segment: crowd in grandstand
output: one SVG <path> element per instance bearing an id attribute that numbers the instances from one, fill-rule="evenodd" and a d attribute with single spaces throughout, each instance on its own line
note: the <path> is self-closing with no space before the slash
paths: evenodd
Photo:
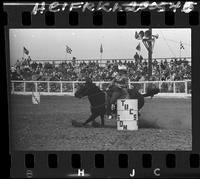
<path id="1" fill-rule="evenodd" d="M 133 60 L 129 61 L 123 60 L 113 60 L 109 61 L 103 66 L 97 61 L 92 60 L 88 62 L 80 61 L 76 60 L 74 57 L 72 61 L 64 61 L 58 64 L 53 61 L 43 63 L 34 61 L 30 57 L 26 58 L 22 58 L 22 60 L 17 60 L 16 64 L 11 67 L 11 80 L 30 80 L 37 81 L 35 80 L 46 81 L 80 81 L 84 80 L 86 76 L 90 76 L 93 81 L 109 81 L 113 79 L 117 72 L 120 65 L 126 65 L 130 81 L 144 81 L 148 80 L 148 61 L 141 56 L 136 53 Z M 176 59 L 174 58 L 169 61 L 165 60 L 161 60 L 153 59 L 152 64 L 152 75 L 150 80 L 155 81 L 166 81 L 170 80 L 173 81 L 180 80 L 191 79 L 191 66 L 189 62 L 185 58 L 181 59 Z"/>

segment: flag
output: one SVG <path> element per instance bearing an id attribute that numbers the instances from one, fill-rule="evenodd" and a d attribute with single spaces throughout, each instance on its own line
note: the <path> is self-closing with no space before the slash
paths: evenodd
<path id="1" fill-rule="evenodd" d="M 139 43 L 136 48 L 136 50 L 141 51 L 140 43 Z"/>
<path id="2" fill-rule="evenodd" d="M 139 39 L 139 35 L 136 30 L 135 35 L 135 39 Z"/>
<path id="3" fill-rule="evenodd" d="M 103 53 L 103 48 L 101 43 L 100 49 L 100 53 Z"/>
<path id="4" fill-rule="evenodd" d="M 23 49 L 23 54 L 24 52 L 27 56 L 29 53 L 29 52 L 24 46 Z"/>
<path id="5" fill-rule="evenodd" d="M 66 52 L 70 54 L 71 54 L 72 50 L 71 48 L 66 45 Z"/>
<path id="6" fill-rule="evenodd" d="M 180 49 L 184 49 L 183 50 L 185 49 L 182 42 L 180 42 Z"/>

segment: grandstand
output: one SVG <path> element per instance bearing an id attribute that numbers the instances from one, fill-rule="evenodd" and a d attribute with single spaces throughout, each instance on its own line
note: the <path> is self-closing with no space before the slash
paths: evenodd
<path id="1" fill-rule="evenodd" d="M 144 81 L 147 79 L 148 67 L 148 63 L 147 59 L 141 59 L 105 59 L 106 63 L 102 66 L 101 62 L 97 60 L 87 59 L 89 60 L 64 61 L 58 61 L 54 60 L 52 61 L 48 61 L 26 60 L 18 61 L 11 69 L 11 80 L 24 80 L 31 81 L 29 80 L 56 81 L 79 81 L 83 80 L 87 76 L 91 76 L 94 81 L 111 81 L 117 70 L 118 65 L 126 65 L 128 69 L 129 77 L 131 81 Z M 152 64 L 152 76 L 150 81 L 165 81 L 172 80 L 170 81 L 185 80 L 191 80 L 191 58 L 186 58 L 179 59 L 175 58 L 165 58 L 153 59 Z"/>
<path id="2" fill-rule="evenodd" d="M 153 84 L 160 88 L 161 94 L 165 95 L 172 94 L 176 96 L 191 94 L 191 58 L 186 57 L 181 59 L 171 58 L 158 58 L 152 60 L 152 76 L 148 79 L 148 63 L 147 59 L 105 59 L 103 62 L 95 59 L 82 59 L 70 61 L 56 60 L 40 60 L 40 61 L 28 59 L 18 61 L 11 69 L 11 92 L 17 94 L 29 94 L 33 91 L 38 91 L 44 94 L 54 94 L 58 95 L 67 94 L 73 94 L 78 83 L 82 83 L 86 76 L 90 76 L 95 83 L 102 89 L 106 89 L 106 88 L 117 72 L 118 65 L 126 65 L 128 70 L 129 78 L 129 88 L 137 88 L 141 93 L 145 93 L 148 86 Z"/>

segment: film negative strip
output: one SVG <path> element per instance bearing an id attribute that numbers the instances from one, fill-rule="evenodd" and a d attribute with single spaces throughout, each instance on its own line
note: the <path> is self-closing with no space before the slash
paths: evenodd
<path id="1" fill-rule="evenodd" d="M 98 1 L 82 2 L 74 1 L 72 2 L 3 2 L 3 11 L 5 54 L 4 64 L 6 93 L 4 97 L 5 103 L 8 105 L 10 178 L 145 178 L 183 178 L 200 177 L 200 95 L 199 64 L 200 54 L 199 1 L 144 2 Z"/>

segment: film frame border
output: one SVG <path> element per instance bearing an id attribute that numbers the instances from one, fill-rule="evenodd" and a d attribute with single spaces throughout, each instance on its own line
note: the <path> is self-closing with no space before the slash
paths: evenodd
<path id="1" fill-rule="evenodd" d="M 198 177 L 199 173 L 196 169 L 199 169 L 199 159 L 195 160 L 199 157 L 200 146 L 198 142 L 198 138 L 199 134 L 198 127 L 200 123 L 198 120 L 200 117 L 198 109 L 200 99 L 198 92 L 199 88 L 198 71 L 199 64 L 198 60 L 200 56 L 198 49 L 200 45 L 199 36 L 199 23 L 191 26 L 191 17 L 197 16 L 199 21 L 199 11 L 195 10 L 196 15 L 186 14 L 178 12 L 172 14 L 169 11 L 169 17 L 174 17 L 174 23 L 169 22 L 170 25 L 166 25 L 163 20 L 167 17 L 163 13 L 159 13 L 152 11 L 150 12 L 151 16 L 149 25 L 142 25 L 140 16 L 144 11 L 137 13 L 124 13 L 120 15 L 116 13 L 111 14 L 103 12 L 101 13 L 103 18 L 101 25 L 92 24 L 94 16 L 92 12 L 85 12 L 83 16 L 78 11 L 79 25 L 72 25 L 65 23 L 68 21 L 63 22 L 64 17 L 70 13 L 66 12 L 59 15 L 55 13 L 55 22 L 54 26 L 44 24 L 45 20 L 44 16 L 36 17 L 32 18 L 32 24 L 24 26 L 21 22 L 22 12 L 29 12 L 30 8 L 25 6 L 23 7 L 18 6 L 17 9 L 13 9 L 5 8 L 4 19 L 8 23 L 4 26 L 5 32 L 5 42 L 7 63 L 9 63 L 9 55 L 8 32 L 9 28 L 56 28 L 81 28 L 146 28 L 151 26 L 153 28 L 174 28 L 174 24 L 176 28 L 191 28 L 192 32 L 192 82 L 192 137 L 193 135 L 192 151 L 189 152 L 185 151 L 141 151 L 122 151 L 124 152 L 116 151 L 104 151 L 94 151 L 88 152 L 78 151 L 62 152 L 64 151 L 57 152 L 53 151 L 43 152 L 28 151 L 22 152 L 11 151 L 11 160 L 12 166 L 19 167 L 20 168 L 11 168 L 11 176 L 28 177 L 47 177 L 46 174 L 49 173 L 49 177 L 53 176 L 58 177 L 68 173 L 66 171 L 76 172 L 77 170 L 72 169 L 70 161 L 70 156 L 73 154 L 80 154 L 82 160 L 80 168 L 85 168 L 86 173 L 89 166 L 89 173 L 91 177 L 124 177 L 129 177 L 131 169 L 136 168 L 136 177 L 155 177 L 153 170 L 154 167 L 159 166 L 160 171 L 164 171 L 160 177 L 184 177 Z M 47 161 L 48 154 L 57 154 L 58 158 L 58 174 L 54 169 L 53 174 L 44 162 Z M 103 170 L 90 165 L 94 164 L 94 154 L 104 154 L 104 166 L 103 171 L 105 175 L 101 176 Z M 24 166 L 24 158 L 25 154 L 34 154 L 34 158 L 35 162 L 42 165 L 38 166 L 36 163 L 34 169 L 30 169 Z M 123 172 L 119 169 L 117 157 L 121 154 L 128 155 L 128 166 Z M 177 159 L 175 168 L 166 169 L 166 164 L 162 161 L 166 159 L 167 154 L 174 154 Z M 152 161 L 152 166 L 149 168 L 142 167 L 142 155 L 150 154 Z M 124 15 L 127 23 L 124 25 L 117 22 L 116 17 L 124 19 Z M 193 159 L 195 161 L 197 168 L 193 169 L 189 167 L 190 163 Z M 111 160 L 114 166 L 105 165 L 110 162 Z M 186 159 L 183 163 L 181 160 L 182 158 Z M 40 166 L 44 166 L 45 167 L 40 170 Z M 181 172 L 184 167 L 185 173 Z M 52 16 L 47 15 L 47 19 Z M 110 170 L 115 172 L 111 174 Z M 90 161 L 86 161 L 89 157 Z"/>

